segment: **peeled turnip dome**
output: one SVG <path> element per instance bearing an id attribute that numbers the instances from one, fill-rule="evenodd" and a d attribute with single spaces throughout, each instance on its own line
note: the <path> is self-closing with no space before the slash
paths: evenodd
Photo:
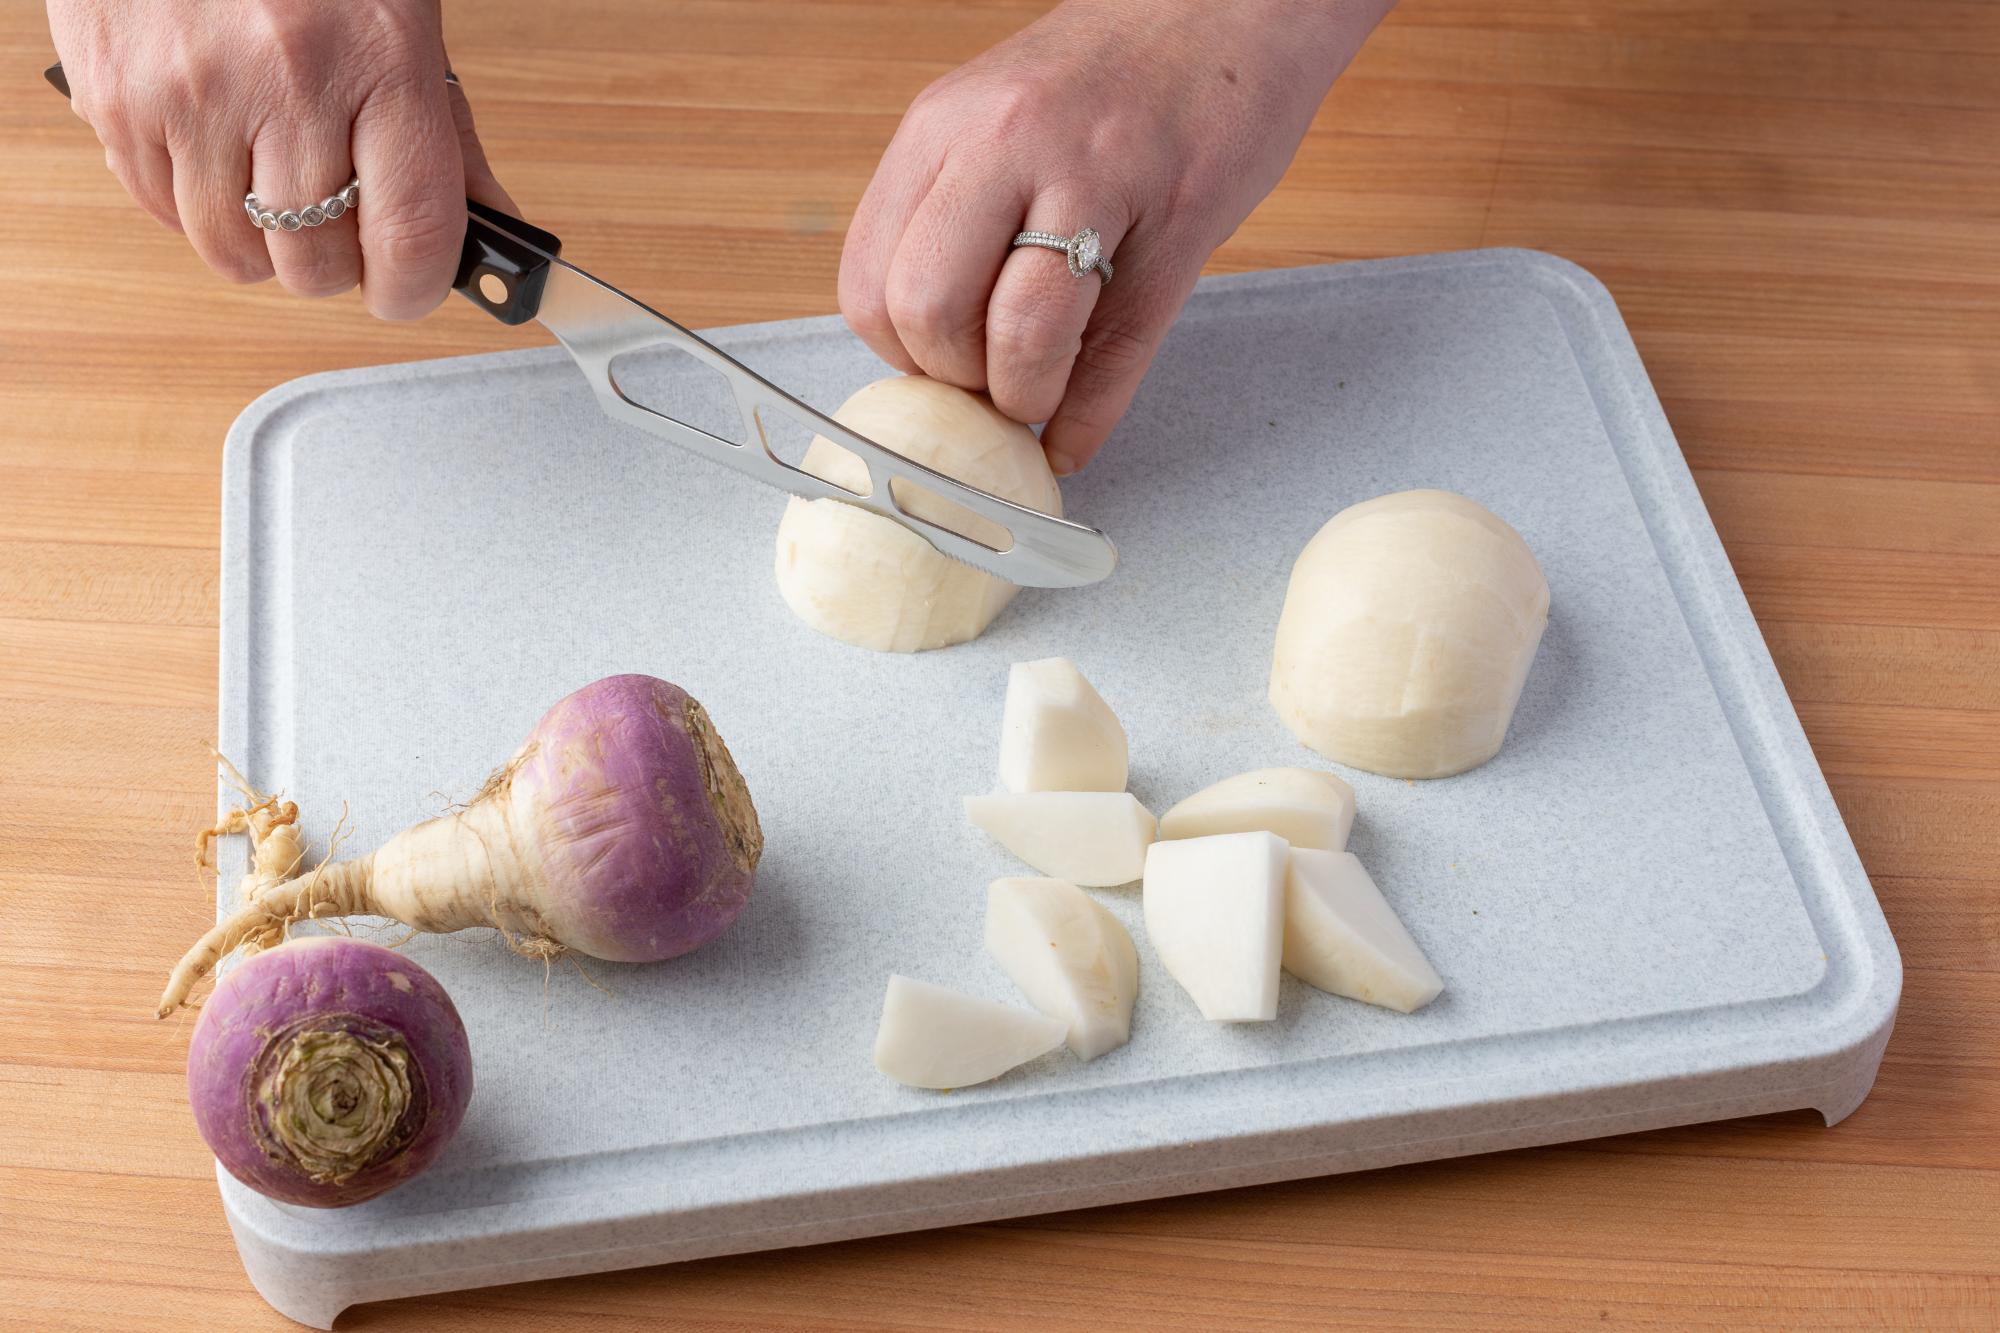
<path id="1" fill-rule="evenodd" d="M 1443 490 L 1414 490 L 1386 495 L 1349 507 L 1333 517 L 1308 543 L 1294 566 L 1277 632 L 1268 694 L 1277 712 L 1298 739 L 1331 760 L 1381 774 L 1409 778 L 1443 777 L 1479 766 L 1499 751 L 1547 620 L 1550 591 L 1533 553 L 1513 528 L 1476 502 Z"/>
<path id="2" fill-rule="evenodd" d="M 812 628 L 850 644 L 883 651 L 915 652 L 976 638 L 1015 595 L 1016 586 L 937 552 L 922 537 L 890 519 L 835 499 L 790 500 L 777 534 L 775 569 L 778 588 L 791 609 Z M 841 423 L 899 454 L 986 492 L 1059 517 L 1061 495 L 1035 433 L 1001 414 L 985 396 L 920 376 L 899 376 L 868 384 L 833 413 Z M 896 497 L 910 514 L 999 548 L 1007 544 L 1006 532 L 950 502 L 897 482 Z M 801 462 L 804 471 L 860 494 L 871 484 L 861 459 L 824 437 L 815 437 Z"/>

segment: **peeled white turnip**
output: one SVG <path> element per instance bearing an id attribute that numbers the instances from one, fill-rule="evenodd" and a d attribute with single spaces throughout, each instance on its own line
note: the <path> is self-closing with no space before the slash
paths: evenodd
<path id="1" fill-rule="evenodd" d="M 1122 885 L 1139 879 L 1144 868 L 1146 851 L 1157 833 L 1157 820 L 1127 792 L 1062 792 L 998 793 L 964 798 L 967 817 L 1028 865 L 1048 876 L 1094 887 Z"/>
<path id="2" fill-rule="evenodd" d="M 1443 991 L 1443 982 L 1354 854 L 1294 848 L 1288 868 L 1282 965 L 1287 972 L 1322 990 L 1407 1013 L 1423 1007 Z"/>
<path id="3" fill-rule="evenodd" d="M 1015 585 L 939 553 L 916 533 L 881 515 L 832 499 L 804 500 L 790 499 L 777 533 L 775 564 L 778 588 L 791 609 L 813 629 L 856 646 L 885 651 L 913 652 L 961 643 L 978 636 L 1015 595 Z M 1035 433 L 1001 414 L 985 396 L 920 376 L 899 376 L 871 383 L 852 395 L 834 415 L 842 424 L 907 458 L 1000 497 L 1052 515 L 1061 515 L 1060 491 Z M 938 496 L 895 482 L 897 500 L 909 514 L 999 548 L 1008 542 L 1005 531 Z M 825 437 L 815 437 L 800 464 L 803 470 L 861 495 L 871 485 L 865 463 Z"/>
<path id="4" fill-rule="evenodd" d="M 985 932 L 986 949 L 1040 1012 L 1067 1025 L 1067 1045 L 1080 1058 L 1088 1061 L 1128 1041 L 1137 984 L 1137 957 L 1130 935 L 1119 921 L 1071 882 L 1046 878 L 1006 878 L 989 885 Z"/>
<path id="5" fill-rule="evenodd" d="M 890 976 L 874 1049 L 874 1062 L 879 1071 L 908 1086 L 949 1090 L 984 1082 L 1064 1044 L 1066 1025 L 1043 1015 L 899 975 Z"/>
<path id="6" fill-rule="evenodd" d="M 1154 843 L 1148 851 L 1144 873 L 1143 908 L 1148 936 L 1163 965 L 1194 1001 L 1204 1017 L 1213 1021 L 1268 1021 L 1275 1018 L 1284 922 L 1284 897 L 1287 847 L 1282 839 L 1261 831 Z"/>
<path id="7" fill-rule="evenodd" d="M 1428 778 L 1457 774 L 1489 760 L 1500 748 L 1548 618 L 1549 588 L 1531 550 L 1510 526 L 1474 501 L 1442 490 L 1415 490 L 1386 495 L 1343 509 L 1311 539 L 1294 565 L 1277 633 L 1268 694 L 1280 717 L 1302 742 L 1333 761 L 1395 777 Z"/>
<path id="8" fill-rule="evenodd" d="M 1284 838 L 1290 846 L 1343 850 L 1356 813 L 1353 788 L 1334 774 L 1308 769 L 1283 767 L 1255 770 L 1224 779 L 1182 800 L 1161 817 L 1161 839 L 1183 839 L 1224 833 L 1263 830 Z"/>
<path id="9" fill-rule="evenodd" d="M 1074 664 L 1063 657 L 1015 663 L 1010 671 L 1003 716 L 999 774 L 1002 787 L 1011 792 L 1054 791 L 1124 791 L 1127 782 L 1128 742 L 1118 718 Z"/>

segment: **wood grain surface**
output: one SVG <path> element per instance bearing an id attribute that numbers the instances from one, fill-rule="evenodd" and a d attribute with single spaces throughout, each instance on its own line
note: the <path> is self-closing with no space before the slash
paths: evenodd
<path id="1" fill-rule="evenodd" d="M 1595 270 L 1619 300 L 1874 882 L 1906 963 L 1902 1013 L 1872 1098 L 1835 1130 L 1807 1112 L 1015 1222 L 359 1307 L 351 1329 L 900 1328 L 1994 1327 L 2000 1323 L 2000 285 L 2000 5 L 1948 0 L 1406 0 L 1330 99 L 1286 181 L 1213 261 L 1227 271 L 1490 245 L 1545 247 Z M 165 968 L 207 916 L 189 844 L 212 805 L 220 446 L 233 416 L 265 388 L 312 371 L 527 345 L 459 301 L 408 327 L 371 322 L 352 296 L 315 304 L 222 284 L 120 195 L 90 134 L 35 77 L 50 50 L 39 6 L 15 0 L 0 12 L 0 235 L 7 244 L 0 335 L 0 1324 L 27 1329 L 264 1329 L 284 1326 L 245 1282 L 183 1096 L 186 1026 L 149 1018 Z M 504 180 L 578 258 L 698 326 L 830 312 L 842 228 L 904 104 L 927 81 L 1033 17 L 1030 3 L 484 2 L 453 7 L 451 47 Z"/>

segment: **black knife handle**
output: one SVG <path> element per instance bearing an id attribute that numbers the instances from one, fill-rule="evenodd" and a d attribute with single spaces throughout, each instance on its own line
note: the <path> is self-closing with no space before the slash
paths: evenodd
<path id="1" fill-rule="evenodd" d="M 560 252 L 561 242 L 555 235 L 474 200 L 467 200 L 468 225 L 453 289 L 504 324 L 519 325 L 536 317 L 550 266 Z"/>
<path id="2" fill-rule="evenodd" d="M 535 318 L 551 263 L 559 255 L 561 243 L 557 236 L 481 203 L 467 199 L 468 225 L 452 288 L 505 325 L 519 325 Z M 72 92 L 60 62 L 43 71 L 45 79 L 67 99 Z"/>

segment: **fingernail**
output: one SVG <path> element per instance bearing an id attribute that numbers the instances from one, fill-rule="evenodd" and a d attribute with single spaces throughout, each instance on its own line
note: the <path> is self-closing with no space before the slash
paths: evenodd
<path id="1" fill-rule="evenodd" d="M 1053 472 L 1059 477 L 1066 477 L 1073 474 L 1077 469 L 1077 464 L 1071 456 L 1058 450 L 1051 450 L 1048 454 L 1048 461 Z"/>

